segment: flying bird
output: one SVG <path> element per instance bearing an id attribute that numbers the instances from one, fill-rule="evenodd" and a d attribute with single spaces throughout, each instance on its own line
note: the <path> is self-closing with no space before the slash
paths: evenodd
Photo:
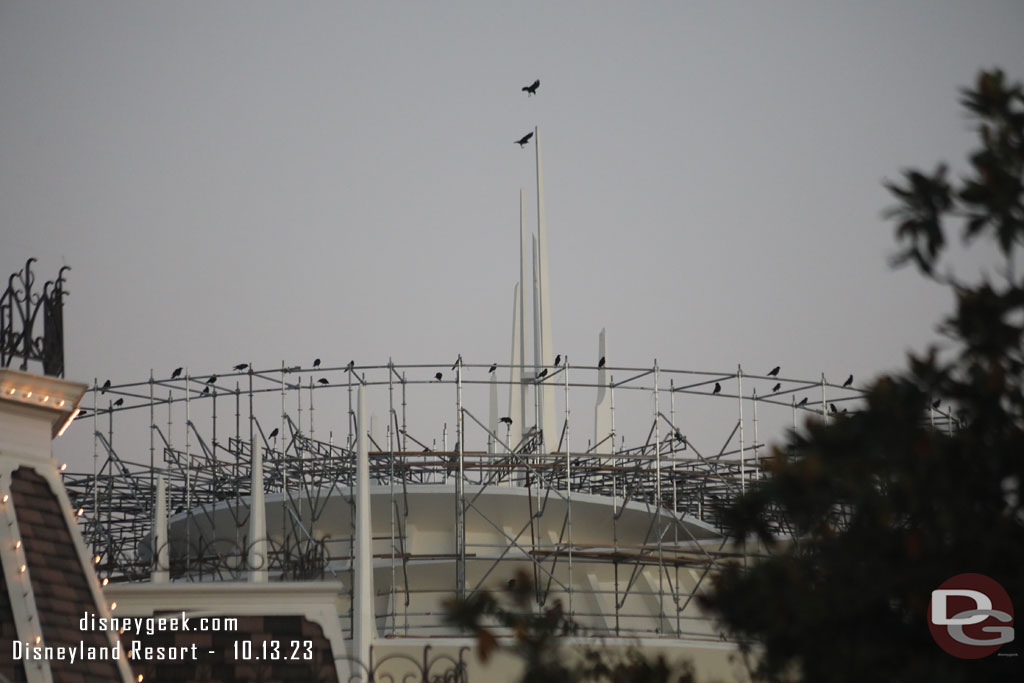
<path id="1" fill-rule="evenodd" d="M 108 378 L 103 384 L 101 388 L 101 393 L 105 393 L 107 389 L 109 389 L 111 385 L 111 382 Z"/>
<path id="2" fill-rule="evenodd" d="M 716 382 L 714 387 L 713 394 L 717 394 L 721 392 L 721 387 L 720 383 Z"/>
<path id="3" fill-rule="evenodd" d="M 606 359 L 603 355 L 599 360 L 598 367 L 598 368 L 602 368 L 605 367 Z"/>
<path id="4" fill-rule="evenodd" d="M 561 363 L 561 354 L 557 355 L 554 361 L 554 364 L 557 368 Z"/>
<path id="5" fill-rule="evenodd" d="M 206 382 L 206 384 L 212 384 L 216 382 L 218 378 L 219 377 L 215 374 L 214 374 L 210 376 Z"/>
<path id="6" fill-rule="evenodd" d="M 320 378 L 318 381 L 319 384 L 324 385 L 329 384 L 329 380 L 325 378 Z"/>
<path id="7" fill-rule="evenodd" d="M 352 372 L 354 369 L 354 360 L 350 360 L 350 361 L 345 368 L 346 372 Z"/>
<path id="8" fill-rule="evenodd" d="M 548 372 L 549 371 L 545 368 L 537 374 L 536 379 L 542 379 L 547 376 Z"/>
<path id="9" fill-rule="evenodd" d="M 434 377 L 436 381 L 441 381 L 443 376 L 441 372 L 437 372 Z"/>
<path id="10" fill-rule="evenodd" d="M 769 373 L 768 371 L 768 376 L 775 377 L 777 376 L 780 371 L 780 366 L 775 366 Z"/>
<path id="11" fill-rule="evenodd" d="M 233 366 L 233 370 L 238 371 L 243 371 L 247 369 L 249 367 L 247 363 L 243 363 Z"/>
<path id="12" fill-rule="evenodd" d="M 511 426 L 513 422 L 512 418 L 510 417 L 501 417 L 499 421 L 509 426 Z"/>
<path id="13" fill-rule="evenodd" d="M 801 407 L 806 405 L 808 401 L 808 397 L 804 397 L 797 405 L 797 407 Z"/>
<path id="14" fill-rule="evenodd" d="M 533 136 L 533 132 L 530 132 L 515 142 L 521 146 L 523 149 L 530 140 Z"/>
<path id="15" fill-rule="evenodd" d="M 274 428 L 270 434 L 269 433 L 268 439 L 273 439 L 277 436 L 279 432 L 279 428 Z"/>
<path id="16" fill-rule="evenodd" d="M 320 358 L 316 358 L 313 363 L 313 368 L 317 368 L 319 367 L 321 363 L 321 359 Z"/>
<path id="17" fill-rule="evenodd" d="M 848 387 L 852 385 L 854 377 L 851 373 L 843 384 L 842 387 Z"/>
<path id="18" fill-rule="evenodd" d="M 172 372 L 171 376 L 171 380 L 172 379 L 178 378 L 181 374 L 183 370 L 183 367 L 178 367 Z"/>
<path id="19" fill-rule="evenodd" d="M 116 407 L 120 407 L 124 404 L 124 400 L 123 398 L 119 398 L 112 404 Z"/>
<path id="20" fill-rule="evenodd" d="M 781 383 L 777 383 L 773 386 L 772 391 L 773 393 L 778 392 L 781 387 Z"/>
<path id="21" fill-rule="evenodd" d="M 540 79 L 536 79 L 531 85 L 523 87 L 521 90 L 528 93 L 528 96 L 533 96 L 537 91 L 540 85 Z"/>
<path id="22" fill-rule="evenodd" d="M 495 372 L 497 368 L 497 364 L 492 364 L 490 367 L 488 372 L 490 373 L 494 373 Z"/>

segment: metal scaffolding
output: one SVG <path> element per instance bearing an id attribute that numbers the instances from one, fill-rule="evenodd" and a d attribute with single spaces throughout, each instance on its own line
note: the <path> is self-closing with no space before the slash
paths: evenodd
<path id="1" fill-rule="evenodd" d="M 410 582 L 408 573 L 415 562 L 442 561 L 452 565 L 455 592 L 466 595 L 509 575 L 502 566 L 526 568 L 536 588 L 538 606 L 557 595 L 568 602 L 568 614 L 596 631 L 627 635 L 630 603 L 639 595 L 657 602 L 656 633 L 692 637 L 700 631 L 685 623 L 702 582 L 722 561 L 733 561 L 743 553 L 720 536 L 719 510 L 764 475 L 766 418 L 777 434 L 801 415 L 837 420 L 860 406 L 862 392 L 821 378 L 806 380 L 744 373 L 662 369 L 655 361 L 650 367 L 572 366 L 567 359 L 523 380 L 513 366 L 464 363 L 460 357 L 453 366 L 431 364 L 276 368 L 195 375 L 186 370 L 174 377 L 105 386 L 96 380 L 74 429 L 93 428 L 93 472 L 65 473 L 65 484 L 100 574 L 114 582 L 150 581 L 159 555 L 151 546 L 157 479 L 164 477 L 172 535 L 166 569 L 175 581 L 239 580 L 251 570 L 248 533 L 254 444 L 261 450 L 264 494 L 275 503 L 265 567 L 270 580 L 339 579 L 351 587 L 353 533 L 323 532 L 339 518 L 329 504 L 352 508 L 357 429 L 367 430 L 371 485 L 387 499 L 386 534 L 375 518 L 374 558 L 391 566 L 384 596 L 378 591 L 377 616 L 392 635 L 423 634 L 437 618 L 409 611 L 416 591 L 437 590 Z M 454 512 L 453 549 L 410 548 L 410 497 L 427 489 L 450 491 Z M 491 519 L 482 499 L 500 488 L 519 488 L 528 510 L 517 529 Z M 533 400 L 530 421 L 513 431 L 510 415 L 495 414 L 497 388 L 514 385 Z M 611 513 L 605 539 L 581 538 L 573 527 L 583 522 L 580 502 L 604 501 Z M 385 411 L 384 428 L 355 414 L 352 392 L 361 384 L 375 395 L 374 406 Z M 591 587 L 586 601 L 575 600 L 590 564 L 615 565 L 611 588 Z M 541 390 L 554 389 L 562 404 L 555 434 L 542 433 Z M 626 509 L 645 511 L 647 527 L 642 536 L 624 537 L 620 521 Z M 580 408 L 599 391 L 608 394 L 609 420 L 593 418 Z M 466 536 L 467 521 L 495 534 L 500 542 L 482 542 Z M 708 529 L 705 538 L 695 538 L 692 528 Z M 134 463 L 124 453 L 144 453 Z M 951 417 L 936 413 L 936 425 Z"/>

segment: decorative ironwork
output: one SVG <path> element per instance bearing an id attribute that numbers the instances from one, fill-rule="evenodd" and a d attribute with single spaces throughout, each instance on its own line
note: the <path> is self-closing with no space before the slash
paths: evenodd
<path id="1" fill-rule="evenodd" d="M 38 259 L 30 258 L 22 270 L 11 275 L 6 289 L 0 297 L 0 367 L 10 367 L 15 357 L 22 359 L 19 369 L 26 371 L 31 360 L 42 363 L 44 374 L 60 377 L 64 375 L 63 297 L 67 294 L 64 288 L 64 273 L 71 269 L 67 265 L 61 268 L 56 279 L 46 282 L 41 293 L 33 290 L 36 278 L 30 267 Z M 35 324 L 42 312 L 42 335 L 34 336 Z"/>
<path id="2" fill-rule="evenodd" d="M 349 656 L 341 655 L 335 657 L 335 662 L 347 662 L 351 670 L 349 682 L 359 681 L 387 683 L 394 683 L 399 680 L 408 683 L 468 683 L 469 679 L 465 656 L 471 649 L 465 646 L 460 647 L 457 654 L 431 654 L 432 646 L 428 644 L 423 647 L 422 658 L 418 660 L 408 654 L 402 653 L 387 654 L 379 659 L 375 658 L 373 653 L 374 647 L 370 648 L 370 665 Z"/>

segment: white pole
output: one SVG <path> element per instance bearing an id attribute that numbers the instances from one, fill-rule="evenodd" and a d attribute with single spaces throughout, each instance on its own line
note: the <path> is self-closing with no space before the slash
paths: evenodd
<path id="1" fill-rule="evenodd" d="M 364 388 L 361 382 L 357 390 L 356 440 L 357 446 L 356 488 L 355 561 L 353 584 L 353 650 L 355 659 L 366 667 L 370 667 L 370 649 L 376 634 L 376 624 L 373 595 L 371 520 L 367 434 L 368 421 L 365 406 Z"/>
<path id="2" fill-rule="evenodd" d="M 255 583 L 266 583 L 268 579 L 268 569 L 269 557 L 267 551 L 266 511 L 264 500 L 263 466 L 262 449 L 257 443 L 257 437 L 253 435 L 250 442 L 251 460 L 251 486 L 250 509 L 249 546 L 248 560 L 249 566 L 249 581 Z"/>
<path id="3" fill-rule="evenodd" d="M 157 481 L 157 485 L 152 539 L 153 543 L 153 552 L 154 566 L 151 576 L 151 583 L 166 583 L 169 579 L 167 531 L 166 486 L 165 478 L 162 474 Z"/>

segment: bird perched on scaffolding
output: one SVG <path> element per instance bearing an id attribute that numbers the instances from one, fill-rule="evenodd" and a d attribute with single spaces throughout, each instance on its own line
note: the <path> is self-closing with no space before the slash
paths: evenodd
<path id="1" fill-rule="evenodd" d="M 245 370 L 250 366 L 246 363 L 243 363 L 233 366 L 233 370 L 238 371 L 243 371 Z"/>
<path id="2" fill-rule="evenodd" d="M 279 429 L 278 428 L 274 428 L 271 432 L 268 437 L 268 439 L 272 439 L 276 438 L 279 433 Z"/>
<path id="3" fill-rule="evenodd" d="M 606 360 L 606 356 L 602 356 L 599 361 L 597 366 L 599 369 L 605 367 Z"/>
<path id="4" fill-rule="evenodd" d="M 123 396 L 122 398 L 118 398 L 113 404 L 115 407 L 119 407 L 123 405 L 124 401 Z"/>
<path id="5" fill-rule="evenodd" d="M 721 392 L 721 387 L 720 383 L 716 382 L 713 390 L 713 394 L 717 394 Z"/>
<path id="6" fill-rule="evenodd" d="M 210 392 L 210 386 L 206 386 L 201 393 L 201 395 L 208 395 Z"/>
<path id="7" fill-rule="evenodd" d="M 213 384 L 217 381 L 218 377 L 215 373 L 206 380 L 206 384 Z"/>
<path id="8" fill-rule="evenodd" d="M 781 367 L 779 366 L 775 366 L 772 370 L 768 372 L 768 376 L 774 377 L 778 375 L 780 371 Z"/>
<path id="9" fill-rule="evenodd" d="M 175 379 L 179 377 L 182 373 L 183 369 L 183 367 L 178 367 L 172 372 L 171 377 L 171 379 Z"/>
<path id="10" fill-rule="evenodd" d="M 329 380 L 325 378 L 320 378 L 318 381 L 319 384 L 324 385 L 329 384 Z"/>
<path id="11" fill-rule="evenodd" d="M 443 375 L 441 372 L 437 372 L 434 376 L 435 380 L 439 382 L 442 380 Z"/>
<path id="12" fill-rule="evenodd" d="M 776 383 L 771 390 L 773 393 L 778 392 L 781 387 L 781 383 Z"/>
<path id="13" fill-rule="evenodd" d="M 842 387 L 848 387 L 852 385 L 854 377 L 851 373 L 843 384 Z"/>
<path id="14" fill-rule="evenodd" d="M 354 364 L 354 360 L 350 360 L 350 361 L 345 368 L 346 372 L 351 372 L 353 371 L 355 366 Z"/>
<path id="15" fill-rule="evenodd" d="M 808 398 L 804 397 L 797 405 L 797 407 L 801 407 L 805 406 L 808 402 Z"/>
<path id="16" fill-rule="evenodd" d="M 321 359 L 320 358 L 316 358 L 313 363 L 313 367 L 318 369 L 321 363 Z"/>
<path id="17" fill-rule="evenodd" d="M 542 370 L 537 374 L 536 379 L 540 380 L 547 376 L 548 372 L 547 368 L 546 368 Z"/>
<path id="18" fill-rule="evenodd" d="M 500 422 L 505 424 L 509 426 L 511 426 L 513 422 L 512 418 L 507 416 L 499 419 Z"/>
<path id="19" fill-rule="evenodd" d="M 110 387 L 111 386 L 111 382 L 108 378 L 103 384 L 101 388 L 101 393 L 105 393 Z"/>
<path id="20" fill-rule="evenodd" d="M 492 364 L 489 369 L 488 372 L 490 373 L 494 373 L 495 372 L 497 368 L 497 364 Z"/>

